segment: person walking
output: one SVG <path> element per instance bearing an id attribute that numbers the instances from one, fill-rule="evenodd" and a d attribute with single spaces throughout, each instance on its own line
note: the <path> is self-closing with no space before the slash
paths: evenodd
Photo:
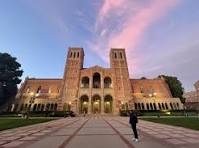
<path id="1" fill-rule="evenodd" d="M 132 111 L 130 111 L 130 116 L 129 123 L 130 123 L 133 130 L 134 136 L 133 141 L 138 142 L 138 135 L 136 126 L 138 122 L 138 119 L 136 113 Z"/>

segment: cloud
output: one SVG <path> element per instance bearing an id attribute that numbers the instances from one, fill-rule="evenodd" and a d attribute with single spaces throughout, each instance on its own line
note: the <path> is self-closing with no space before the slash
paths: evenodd
<path id="1" fill-rule="evenodd" d="M 109 50 L 114 47 L 119 48 L 125 48 L 126 50 L 129 65 L 135 65 L 129 68 L 131 73 L 133 71 L 132 67 L 135 68 L 137 62 L 134 57 L 136 53 L 135 49 L 143 39 L 145 33 L 148 28 L 160 18 L 162 17 L 174 7 L 178 4 L 178 0 L 166 0 L 168 1 L 153 0 L 144 4 L 143 1 L 121 0 L 104 0 L 104 1 L 99 10 L 96 21 L 95 32 L 98 36 L 91 42 L 88 44 L 93 47 L 91 49 L 97 54 L 106 62 L 107 62 Z"/>

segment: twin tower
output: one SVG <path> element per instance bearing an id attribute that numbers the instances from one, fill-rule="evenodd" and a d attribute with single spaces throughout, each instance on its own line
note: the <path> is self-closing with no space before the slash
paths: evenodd
<path id="1" fill-rule="evenodd" d="M 105 68 L 98 66 L 87 68 L 83 68 L 84 62 L 84 52 L 83 48 L 69 48 L 66 62 L 65 67 L 64 74 L 61 86 L 60 99 L 58 105 L 58 109 L 62 111 L 62 108 L 66 108 L 75 112 L 79 114 L 83 113 L 94 114 L 96 113 L 103 114 L 109 113 L 114 114 L 118 114 L 120 107 L 127 108 L 133 108 L 132 104 L 131 104 L 133 97 L 132 89 L 129 76 L 128 67 L 126 58 L 125 49 L 111 49 L 110 54 L 110 68 Z M 94 64 L 94 60 L 92 64 Z"/>

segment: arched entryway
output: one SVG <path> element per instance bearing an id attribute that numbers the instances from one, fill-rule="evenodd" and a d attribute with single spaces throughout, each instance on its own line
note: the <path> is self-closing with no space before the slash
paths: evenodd
<path id="1" fill-rule="evenodd" d="M 87 95 L 84 95 L 80 97 L 80 114 L 84 113 L 87 114 L 88 112 L 89 99 Z"/>
<path id="2" fill-rule="evenodd" d="M 91 102 L 92 108 L 92 113 L 96 114 L 97 113 L 101 113 L 101 97 L 98 95 L 94 95 L 92 98 Z"/>
<path id="3" fill-rule="evenodd" d="M 112 109 L 113 104 L 113 100 L 111 95 L 106 95 L 104 98 L 104 112 L 107 113 L 112 113 L 113 107 Z"/>

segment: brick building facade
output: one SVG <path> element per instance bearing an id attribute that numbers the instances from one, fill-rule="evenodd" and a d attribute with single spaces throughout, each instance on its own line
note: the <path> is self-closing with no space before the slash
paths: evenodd
<path id="1" fill-rule="evenodd" d="M 19 91 L 16 97 L 14 110 L 19 111 L 25 108 L 35 111 L 56 111 L 71 110 L 79 114 L 84 113 L 93 114 L 97 113 L 102 114 L 118 114 L 120 109 L 154 110 L 178 110 L 183 108 L 179 98 L 173 98 L 167 84 L 164 79 L 159 78 L 155 79 L 133 79 L 129 78 L 128 66 L 125 51 L 124 49 L 111 49 L 110 54 L 110 68 L 105 68 L 98 66 L 87 68 L 83 68 L 84 58 L 84 50 L 81 48 L 69 48 L 64 71 L 64 75 L 62 79 L 44 79 L 26 78 Z"/>

